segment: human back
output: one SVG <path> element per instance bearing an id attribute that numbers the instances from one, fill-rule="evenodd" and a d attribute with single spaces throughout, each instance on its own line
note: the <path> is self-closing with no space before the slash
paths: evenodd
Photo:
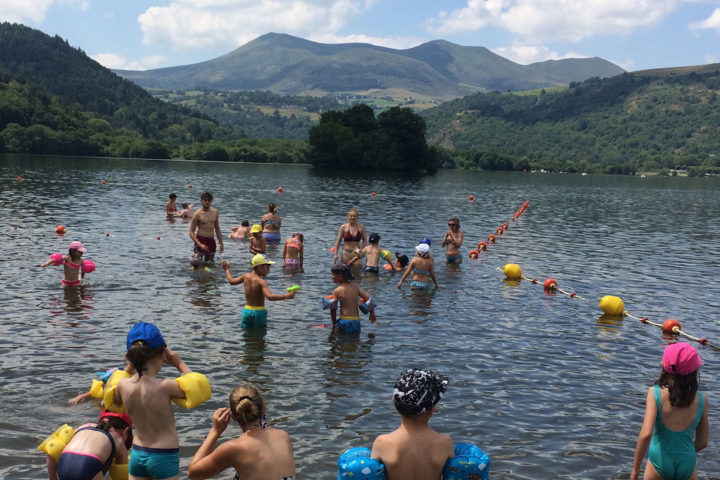
<path id="1" fill-rule="evenodd" d="M 388 434 L 377 437 L 372 451 L 379 455 L 385 465 L 387 480 L 439 480 L 445 463 L 453 456 L 453 444 L 450 435 L 438 433 L 428 426 L 426 422 L 413 422 L 403 417 L 402 425 L 396 430 Z"/>
<path id="2" fill-rule="evenodd" d="M 121 392 L 123 403 L 135 425 L 134 444 L 151 448 L 178 448 L 179 440 L 175 425 L 174 410 L 170 399 L 184 396 L 178 385 L 173 379 L 159 379 L 154 375 L 146 374 L 138 379 L 136 374 L 132 378 L 120 380 L 118 388 Z"/>

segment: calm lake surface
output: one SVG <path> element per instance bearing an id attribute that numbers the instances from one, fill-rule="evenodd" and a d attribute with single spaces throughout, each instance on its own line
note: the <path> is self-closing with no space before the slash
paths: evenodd
<path id="1" fill-rule="evenodd" d="M 629 313 L 658 322 L 677 317 L 686 332 L 720 344 L 720 306 L 720 178 L 666 178 L 446 171 L 420 179 L 398 179 L 387 176 L 319 176 L 306 166 L 229 164 L 105 159 L 0 157 L 0 210 L 4 254 L 0 259 L 0 399 L 0 478 L 46 478 L 44 456 L 35 447 L 63 422 L 75 426 L 97 418 L 99 406 L 94 400 L 71 406 L 66 401 L 89 388 L 95 372 L 122 364 L 127 330 L 139 319 L 158 324 L 167 342 L 192 369 L 207 374 L 213 386 L 213 399 L 194 410 L 175 409 L 181 444 L 181 474 L 209 430 L 212 411 L 227 404 L 228 393 L 238 384 L 251 381 L 264 391 L 271 423 L 289 432 L 294 444 L 298 478 L 334 479 L 338 454 L 353 446 L 371 446 L 376 435 L 393 430 L 400 421 L 390 401 L 394 382 L 402 370 L 413 367 L 437 369 L 450 376 L 450 387 L 430 425 L 459 441 L 477 444 L 491 456 L 493 479 L 621 479 L 629 476 L 647 388 L 659 376 L 662 351 L 667 342 L 658 328 L 631 319 L 603 316 L 596 299 L 607 294 L 621 296 Z M 305 272 L 290 274 L 275 264 L 266 280 L 274 293 L 296 283 L 302 287 L 294 301 L 268 302 L 268 329 L 244 331 L 238 326 L 244 299 L 242 286 L 229 286 L 219 265 L 193 272 L 187 263 L 191 252 L 188 222 L 165 220 L 164 205 L 170 192 L 198 206 L 201 191 L 213 192 L 224 236 L 244 219 L 257 224 L 269 201 L 278 203 L 284 237 L 301 230 L 306 238 Z M 332 293 L 330 249 L 350 207 L 357 206 L 367 231 L 381 233 L 381 247 L 410 254 L 421 236 L 431 237 L 440 290 L 420 293 L 395 288 L 400 275 L 358 275 L 358 284 L 377 299 L 378 322 L 372 326 L 365 317 L 359 338 L 336 337 L 318 324 L 330 323 L 329 312 L 320 310 L 320 297 Z M 699 478 L 720 478 L 720 380 L 717 375 L 720 351 L 694 343 L 703 358 L 701 388 L 710 398 L 710 442 L 698 456 Z M 97 267 L 77 294 L 60 290 L 61 268 L 38 268 L 53 252 L 65 252 L 71 240 L 82 240 Z M 459 216 L 465 236 L 462 266 L 445 266 L 440 243 L 450 215 Z M 519 264 L 528 278 L 556 278 L 561 289 L 583 298 L 547 294 L 529 281 L 507 282 L 498 269 L 511 262 Z M 224 256 L 236 276 L 249 269 L 248 243 L 226 239 Z M 511 228 L 477 260 L 467 259 L 467 252 L 505 221 Z M 516 222 L 511 216 L 527 199 L 531 205 Z M 281 263 L 282 248 L 268 251 L 271 258 Z M 238 426 L 229 426 L 223 438 L 241 433 Z M 69 233 L 57 237 L 54 228 L 65 224 Z"/>

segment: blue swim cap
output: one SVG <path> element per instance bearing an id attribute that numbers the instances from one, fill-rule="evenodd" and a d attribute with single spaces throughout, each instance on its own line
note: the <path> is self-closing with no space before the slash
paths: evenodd
<path id="1" fill-rule="evenodd" d="M 423 243 L 429 245 L 431 245 L 431 242 L 429 238 L 428 237 L 424 237 L 418 242 L 422 244 Z"/>

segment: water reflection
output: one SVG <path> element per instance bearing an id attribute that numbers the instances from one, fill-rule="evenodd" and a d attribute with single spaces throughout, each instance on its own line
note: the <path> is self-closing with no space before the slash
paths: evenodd
<path id="1" fill-rule="evenodd" d="M 266 346 L 266 342 L 265 338 L 267 333 L 267 327 L 258 327 L 254 328 L 248 328 L 242 329 L 242 338 L 244 346 L 240 363 L 244 365 L 252 375 L 260 377 L 262 368 L 265 359 L 264 355 Z M 263 375 L 267 375 L 267 372 L 262 372 Z"/>

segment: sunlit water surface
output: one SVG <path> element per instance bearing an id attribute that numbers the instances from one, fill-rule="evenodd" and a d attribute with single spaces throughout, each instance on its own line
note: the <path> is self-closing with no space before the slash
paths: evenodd
<path id="1" fill-rule="evenodd" d="M 4 256 L 0 257 L 1 361 L 0 478 L 43 478 L 45 458 L 35 447 L 62 423 L 77 425 L 96 418 L 99 406 L 93 400 L 73 406 L 66 401 L 88 388 L 94 373 L 122 363 L 127 329 L 138 320 L 154 322 L 190 367 L 210 377 L 214 398 L 192 411 L 176 409 L 183 472 L 209 429 L 212 411 L 226 405 L 229 392 L 242 381 L 259 385 L 269 403 L 269 421 L 291 433 L 299 478 L 334 478 L 337 456 L 348 447 L 371 445 L 375 436 L 395 428 L 399 421 L 390 400 L 394 382 L 403 368 L 435 368 L 450 376 L 450 387 L 430 425 L 459 441 L 475 443 L 492 456 L 492 477 L 520 479 L 627 479 L 643 414 L 646 389 L 659 373 L 664 339 L 659 329 L 633 319 L 603 317 L 596 298 L 608 294 L 621 296 L 629 313 L 658 322 L 677 317 L 686 332 L 720 344 L 718 266 L 720 183 L 717 178 L 655 178 L 449 171 L 418 179 L 371 176 L 318 175 L 306 166 L 291 166 L 64 158 L 0 157 L 0 210 Z M 187 264 L 191 249 L 187 222 L 165 220 L 164 204 L 170 191 L 198 206 L 201 191 L 213 192 L 225 236 L 245 218 L 257 224 L 269 201 L 278 203 L 284 237 L 301 230 L 306 238 L 305 272 L 288 275 L 276 264 L 266 280 L 276 293 L 295 283 L 302 287 L 294 301 L 268 302 L 269 326 L 264 331 L 242 331 L 238 323 L 244 300 L 242 286 L 229 286 L 219 265 L 193 272 Z M 431 237 L 440 289 L 426 294 L 397 289 L 398 274 L 359 275 L 358 283 L 378 300 L 378 323 L 364 322 L 359 338 L 336 337 L 320 324 L 330 323 L 328 312 L 320 310 L 320 298 L 334 289 L 329 270 L 336 233 L 351 206 L 357 206 L 367 231 L 381 233 L 381 247 L 410 254 L 419 238 Z M 700 386 L 710 398 L 710 444 L 698 457 L 699 478 L 720 478 L 719 351 L 699 346 L 704 362 Z M 97 268 L 77 294 L 60 290 L 61 268 L 38 268 L 53 251 L 65 252 L 70 241 L 82 240 Z M 448 216 L 458 215 L 465 238 L 462 266 L 445 266 L 440 244 Z M 519 264 L 528 278 L 555 278 L 562 289 L 583 298 L 545 294 L 539 284 L 506 282 L 498 269 L 510 262 Z M 248 270 L 250 256 L 246 242 L 227 240 L 225 255 L 236 275 Z M 477 260 L 468 260 L 467 252 L 505 221 L 511 228 Z M 511 215 L 528 199 L 531 205 L 516 222 Z M 69 230 L 64 237 L 53 233 L 59 223 Z M 269 257 L 281 262 L 281 249 L 274 249 Z M 224 437 L 241 433 L 230 426 Z"/>

